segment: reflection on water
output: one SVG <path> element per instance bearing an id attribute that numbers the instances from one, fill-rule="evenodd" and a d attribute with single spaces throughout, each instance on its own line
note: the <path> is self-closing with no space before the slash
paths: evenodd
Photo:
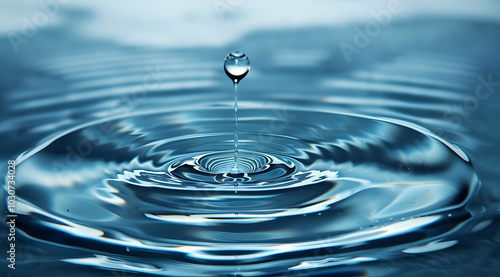
<path id="1" fill-rule="evenodd" d="M 2 78 L 4 113 L 0 126 L 5 146 L 2 156 L 17 159 L 18 258 L 21 276 L 44 271 L 49 276 L 68 274 L 83 276 L 311 276 L 338 274 L 342 276 L 399 276 L 405 274 L 439 274 L 495 276 L 498 265 L 498 172 L 496 84 L 498 57 L 493 54 L 500 41 L 491 40 L 489 46 L 474 37 L 490 36 L 499 26 L 453 19 L 394 23 L 356 59 L 347 64 L 337 44 L 350 36 L 341 28 L 285 31 L 256 32 L 238 41 L 252 58 L 252 70 L 239 90 L 239 135 L 238 172 L 232 171 L 234 147 L 233 93 L 221 67 L 226 48 L 173 49 L 127 48 L 101 41 L 88 48 L 74 36 L 67 37 L 74 50 L 55 45 L 42 39 L 66 32 L 64 28 L 45 29 L 25 57 L 57 50 L 43 58 L 21 58 L 15 66 L 20 74 L 10 79 Z M 492 89 L 489 94 L 473 94 L 478 85 Z M 339 39 L 325 40 L 317 34 L 336 34 Z M 410 33 L 407 40 L 391 39 Z M 298 35 L 303 44 L 290 42 Z M 478 262 L 470 264 L 470 256 L 477 257 Z"/>

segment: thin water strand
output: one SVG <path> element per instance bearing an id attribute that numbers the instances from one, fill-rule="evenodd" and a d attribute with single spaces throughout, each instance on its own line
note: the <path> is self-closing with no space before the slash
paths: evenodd
<path id="1" fill-rule="evenodd" d="M 234 146 L 234 164 L 233 171 L 239 172 L 238 165 L 238 147 L 239 143 L 238 138 L 239 137 L 238 130 L 238 102 L 237 104 L 238 98 L 238 84 L 236 80 L 234 83 L 234 92 L 235 96 L 234 109 L 235 127 Z"/>
<path id="2" fill-rule="evenodd" d="M 229 78 L 233 81 L 234 89 L 235 100 L 234 107 L 235 129 L 234 144 L 234 165 L 232 169 L 232 173 L 236 173 L 240 172 L 238 166 L 238 114 L 237 116 L 238 106 L 237 102 L 238 98 L 238 82 L 246 76 L 250 69 L 250 63 L 248 57 L 243 53 L 239 51 L 234 51 L 227 55 L 224 62 L 224 68 L 225 72 Z"/>

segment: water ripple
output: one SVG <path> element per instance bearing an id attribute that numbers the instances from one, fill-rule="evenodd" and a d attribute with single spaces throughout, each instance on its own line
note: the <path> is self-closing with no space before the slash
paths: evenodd
<path id="1" fill-rule="evenodd" d="M 126 264 L 131 271 L 169 276 L 184 276 L 178 268 L 190 268 L 190 277 L 235 272 L 235 265 L 245 272 L 268 272 L 317 268 L 378 260 L 379 256 L 371 251 L 383 245 L 388 253 L 414 253 L 445 248 L 451 245 L 435 242 L 443 236 L 459 232 L 459 227 L 472 216 L 466 204 L 478 186 L 478 179 L 465 153 L 446 143 L 417 126 L 344 114 L 293 110 L 294 124 L 286 125 L 279 134 L 259 135 L 259 128 L 275 119 L 272 109 L 247 109 L 243 114 L 241 139 L 240 172 L 232 172 L 232 133 L 223 114 L 225 109 L 211 108 L 188 112 L 151 112 L 83 126 L 66 133 L 26 153 L 18 168 L 19 213 L 26 224 L 19 227 L 29 236 L 49 243 L 66 245 L 107 254 L 84 259 L 66 259 L 70 263 L 98 266 L 111 269 Z M 371 254 L 370 258 L 355 256 L 362 249 Z M 144 264 L 139 257 L 158 257 Z M 333 252 L 342 254 L 343 258 L 328 257 Z M 192 270 L 203 263 L 203 271 Z M 406 158 L 420 156 L 420 162 Z M 44 172 L 36 177 L 28 172 Z M 58 194 L 50 194 L 56 185 Z M 104 122 L 107 127 L 105 133 L 102 128 Z"/>

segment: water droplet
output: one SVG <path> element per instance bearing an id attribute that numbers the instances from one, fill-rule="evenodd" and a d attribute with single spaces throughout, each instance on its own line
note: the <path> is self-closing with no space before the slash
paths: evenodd
<path id="1" fill-rule="evenodd" d="M 131 251 L 129 247 L 126 247 L 126 251 L 129 252 Z"/>
<path id="2" fill-rule="evenodd" d="M 452 217 L 452 214 L 448 214 L 448 217 Z"/>
<path id="3" fill-rule="evenodd" d="M 248 57 L 243 53 L 239 51 L 234 51 L 227 55 L 224 62 L 224 69 L 228 77 L 235 83 L 237 83 L 246 76 L 250 69 L 250 63 Z"/>
<path id="4" fill-rule="evenodd" d="M 318 215 L 321 215 L 321 213 L 318 213 Z"/>

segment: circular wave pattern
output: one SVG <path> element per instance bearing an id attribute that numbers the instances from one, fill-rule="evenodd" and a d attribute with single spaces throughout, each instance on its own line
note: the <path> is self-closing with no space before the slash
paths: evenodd
<path id="1" fill-rule="evenodd" d="M 283 125 L 279 134 L 261 132 L 266 127 L 282 122 L 274 117 L 272 110 L 262 109 L 246 110 L 241 122 L 241 147 L 238 172 L 231 171 L 233 163 L 231 120 L 218 116 L 224 111 L 215 107 L 193 112 L 144 114 L 83 127 L 54 140 L 45 147 L 24 154 L 18 169 L 19 181 L 20 213 L 26 215 L 20 228 L 34 238 L 51 243 L 60 243 L 81 248 L 94 255 L 84 258 L 66 259 L 67 262 L 117 270 L 126 264 L 131 271 L 169 276 L 201 276 L 222 274 L 238 274 L 242 276 L 260 276 L 263 272 L 277 274 L 285 272 L 372 261 L 406 251 L 412 253 L 428 244 L 444 248 L 453 246 L 452 242 L 438 242 L 472 216 L 465 205 L 478 184 L 477 176 L 462 151 L 438 139 L 409 127 L 386 121 L 339 114 L 293 110 L 294 124 Z"/>
<path id="2" fill-rule="evenodd" d="M 190 158 L 185 158 L 174 162 L 169 165 L 168 171 L 174 179 L 188 183 L 199 182 L 209 186 L 215 184 L 218 186 L 229 183 L 244 184 L 253 184 L 257 182 L 263 183 L 276 180 L 284 176 L 289 176 L 294 172 L 296 168 L 294 163 L 288 160 L 266 155 L 262 153 L 245 152 L 238 161 L 238 170 L 234 171 L 234 163 L 233 152 L 229 151 L 212 153 Z"/>

